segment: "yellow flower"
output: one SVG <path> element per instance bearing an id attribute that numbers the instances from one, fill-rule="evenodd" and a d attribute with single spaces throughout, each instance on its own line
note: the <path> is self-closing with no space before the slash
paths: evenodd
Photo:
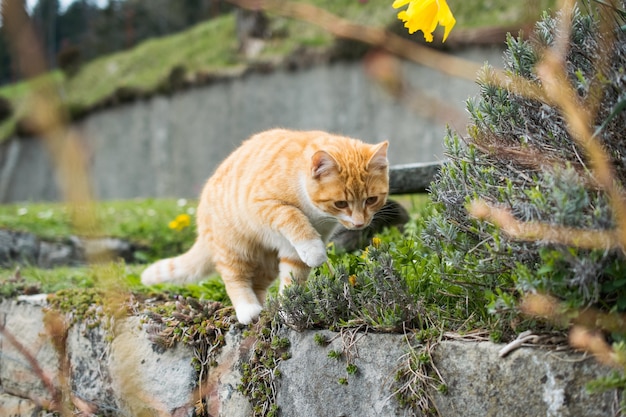
<path id="1" fill-rule="evenodd" d="M 185 213 L 186 214 L 181 214 L 176 217 L 175 219 L 170 222 L 169 221 L 168 227 L 173 230 L 180 231 L 190 226 L 191 222 L 191 219 L 189 215 Z"/>
<path id="2" fill-rule="evenodd" d="M 447 4 L 446 0 L 395 0 L 391 7 L 395 8 L 399 8 L 409 4 L 407 10 L 399 11 L 397 18 L 403 21 L 405 26 L 411 34 L 419 30 L 423 32 L 426 42 L 433 42 L 433 33 L 438 24 L 442 25 L 445 29 L 443 39 L 444 43 L 447 38 L 456 21 Z"/>
<path id="3" fill-rule="evenodd" d="M 382 240 L 378 237 L 373 237 L 372 240 L 372 246 L 375 248 L 379 248 L 380 244 L 381 246 Z"/>
<path id="4" fill-rule="evenodd" d="M 352 287 L 356 286 L 357 280 L 357 279 L 356 275 L 351 275 L 348 277 L 348 281 L 349 283 Z"/>

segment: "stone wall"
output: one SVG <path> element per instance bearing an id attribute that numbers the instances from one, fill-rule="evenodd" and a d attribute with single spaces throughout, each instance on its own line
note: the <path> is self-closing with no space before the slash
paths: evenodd
<path id="1" fill-rule="evenodd" d="M 0 268 L 9 268 L 18 265 L 26 265 L 44 268 L 50 268 L 60 266 L 70 266 L 84 265 L 91 261 L 106 259 L 122 259 L 126 261 L 134 261 L 134 251 L 139 248 L 132 243 L 116 238 L 85 238 L 77 236 L 70 236 L 66 238 L 53 240 L 49 239 L 43 239 L 32 233 L 0 229 Z"/>
<path id="2" fill-rule="evenodd" d="M 328 65 L 319 65 L 295 71 L 279 69 L 269 73 L 253 72 L 221 80 L 212 84 L 99 110 L 74 124 L 84 137 L 84 151 L 88 154 L 95 193 L 98 199 L 124 199 L 140 197 L 196 197 L 205 181 L 217 165 L 242 141 L 252 134 L 269 128 L 320 129 L 360 138 L 369 142 L 390 139 L 390 163 L 394 165 L 421 162 L 439 161 L 443 159 L 443 140 L 446 123 L 463 133 L 466 120 L 465 101 L 478 92 L 478 86 L 472 81 L 452 78 L 433 70 L 408 63 L 403 64 L 406 81 L 415 93 L 409 105 L 388 95 L 367 76 L 362 62 L 339 62 Z M 33 138 L 14 138 L 0 145 L 0 202 L 54 200 L 60 197 L 50 159 L 40 140 Z M 458 55 L 480 63 L 488 61 L 497 67 L 501 66 L 502 47 L 482 48 L 475 47 L 460 51 Z"/>
<path id="3" fill-rule="evenodd" d="M 49 390 L 18 348 L 5 336 L 12 335 L 39 364 L 41 371 L 56 386 L 65 382 L 58 370 L 65 366 L 58 353 L 64 349 L 69 362 L 65 362 L 74 403 L 101 415 L 129 416 L 191 416 L 196 405 L 198 375 L 191 365 L 192 351 L 184 346 L 161 350 L 151 343 L 136 316 L 118 320 L 115 325 L 107 328 L 79 323 L 71 326 L 62 347 L 51 342 L 44 322 L 45 310 L 33 299 L 20 301 L 6 300 L 0 303 L 0 325 L 4 335 L 0 340 L 0 415 L 22 417 L 47 415 L 39 405 L 51 399 Z M 617 393 L 589 394 L 584 387 L 588 382 L 611 371 L 581 354 L 523 347 L 503 358 L 498 355 L 502 346 L 488 342 L 448 341 L 440 341 L 432 350 L 433 360 L 447 386 L 447 392 L 429 391 L 441 416 L 449 417 L 520 416 L 615 416 Z M 414 342 L 411 335 L 362 333 L 351 333 L 348 341 L 339 334 L 328 331 L 297 332 L 283 327 L 280 335 L 290 340 L 290 358 L 280 362 L 275 397 L 281 416 L 293 417 L 306 416 L 377 416 L 384 417 L 415 415 L 395 401 L 394 375 L 403 366 Z M 244 336 L 241 327 L 234 324 L 226 334 L 226 342 L 201 389 L 207 399 L 207 411 L 212 417 L 252 417 L 252 406 L 237 388 L 241 380 L 241 366 L 249 360 L 255 340 Z M 354 374 L 346 374 L 346 362 L 329 357 L 330 350 L 344 351 L 347 344 L 358 371 Z M 318 344 L 319 334 L 331 342 L 326 347 Z"/>

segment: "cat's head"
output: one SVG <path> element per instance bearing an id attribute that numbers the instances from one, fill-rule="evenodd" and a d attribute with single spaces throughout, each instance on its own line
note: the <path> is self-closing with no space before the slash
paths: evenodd
<path id="1" fill-rule="evenodd" d="M 351 141 L 345 146 L 319 150 L 312 155 L 310 163 L 310 174 L 308 191 L 311 201 L 318 209 L 335 218 L 345 227 L 349 229 L 362 229 L 369 225 L 374 215 L 385 203 L 389 189 L 387 150 L 388 146 L 387 141 L 374 145 L 367 144 L 357 141 Z"/>

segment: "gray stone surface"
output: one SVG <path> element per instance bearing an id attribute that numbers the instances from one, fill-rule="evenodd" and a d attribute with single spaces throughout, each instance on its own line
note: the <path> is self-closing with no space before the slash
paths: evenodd
<path id="1" fill-rule="evenodd" d="M 0 416 L 5 417 L 38 417 L 40 414 L 40 410 L 33 401 L 0 392 Z"/>
<path id="2" fill-rule="evenodd" d="M 197 375 L 191 364 L 192 355 L 190 349 L 180 346 L 166 350 L 157 349 L 148 339 L 147 334 L 142 330 L 137 317 L 131 317 L 116 325 L 114 338 L 111 344 L 108 366 L 111 374 L 114 395 L 119 401 L 122 414 L 131 416 L 146 415 L 162 415 L 191 416 L 194 406 L 194 388 L 197 382 Z"/>
<path id="3" fill-rule="evenodd" d="M 355 334 L 356 343 L 345 351 L 342 358 L 336 359 L 328 356 L 328 352 L 332 350 L 342 352 L 345 345 L 351 345 L 351 337 L 341 337 L 329 331 L 317 332 L 325 335 L 328 340 L 335 338 L 327 347 L 320 346 L 314 339 L 316 332 L 301 332 L 290 331 L 286 333 L 291 341 L 292 351 L 292 358 L 281 363 L 282 378 L 277 400 L 285 416 L 310 416 L 329 417 L 394 416 L 399 414 L 391 385 L 401 356 L 406 353 L 407 347 L 404 336 L 400 335 L 372 334 Z M 351 363 L 357 366 L 357 372 L 353 375 L 348 374 L 346 370 L 348 355 Z M 347 383 L 340 383 L 341 378 L 347 378 Z"/>
<path id="4" fill-rule="evenodd" d="M 610 371 L 606 368 L 602 368 L 590 357 L 584 358 L 579 354 L 553 352 L 540 349 L 518 349 L 503 359 L 498 356 L 500 346 L 487 342 L 451 342 L 442 343 L 435 351 L 434 359 L 448 387 L 448 395 L 437 397 L 436 404 L 441 416 L 492 417 L 502 416 L 591 417 L 603 417 L 616 415 L 614 408 L 615 393 L 610 391 L 603 394 L 589 394 L 585 387 L 588 382 Z"/>
<path id="5" fill-rule="evenodd" d="M 70 379 L 73 395 L 96 410 L 99 415 L 122 417 L 147 416 L 191 416 L 199 393 L 207 399 L 207 411 L 214 417 L 248 417 L 252 415 L 250 404 L 237 390 L 241 375 L 241 365 L 249 360 L 256 340 L 243 337 L 241 328 L 232 327 L 226 335 L 226 344 L 202 386 L 196 387 L 197 376 L 191 365 L 192 350 L 182 346 L 167 350 L 157 348 L 151 344 L 137 317 L 128 317 L 110 328 L 88 328 L 79 323 L 69 330 L 66 347 L 71 368 Z M 433 351 L 433 358 L 448 387 L 447 395 L 432 392 L 441 417 L 523 416 L 571 417 L 576 416 L 613 416 L 618 399 L 615 391 L 591 395 L 586 392 L 585 385 L 596 377 L 607 374 L 610 370 L 579 354 L 552 352 L 537 348 L 521 348 L 502 359 L 497 354 L 502 346 L 486 342 L 441 341 Z M 342 335 L 328 331 L 298 332 L 285 328 L 281 332 L 291 341 L 291 359 L 282 361 L 279 367 L 282 375 L 276 398 L 283 417 L 373 417 L 413 416 L 410 410 L 399 408 L 393 394 L 394 375 L 410 348 L 405 335 L 346 332 Z M 0 338 L 0 416 L 31 417 L 36 411 L 34 399 L 47 397 L 41 382 L 4 338 Z M 58 368 L 58 359 L 44 332 L 42 306 L 28 302 L 4 301 L 0 303 L 0 322 L 29 349 L 47 373 L 53 376 Z M 321 347 L 315 340 L 317 334 L 324 335 L 330 344 Z M 349 374 L 346 370 L 347 363 L 356 365 L 357 373 Z M 328 354 L 331 350 L 343 353 L 340 359 L 331 358 Z"/>
<path id="6" fill-rule="evenodd" d="M 67 239 L 51 240 L 44 240 L 31 233 L 0 229 L 0 267 L 12 267 L 16 265 L 28 265 L 49 268 L 68 265 L 80 265 L 92 261 L 115 258 L 120 258 L 127 261 L 132 260 L 136 249 L 131 243 L 117 238 L 80 238 L 76 236 L 71 236 Z"/>
<path id="7" fill-rule="evenodd" d="M 100 199 L 125 199 L 139 197 L 197 197 L 203 184 L 221 160 L 253 133 L 276 127 L 299 129 L 320 129 L 360 138 L 369 142 L 390 141 L 389 155 L 391 165 L 443 160 L 443 141 L 446 123 L 463 133 L 466 122 L 465 100 L 478 92 L 478 87 L 473 81 L 451 78 L 434 70 L 408 63 L 403 68 L 408 83 L 418 94 L 411 106 L 423 110 L 418 112 L 388 95 L 368 77 L 361 62 L 339 62 L 331 65 L 321 65 L 297 71 L 278 70 L 267 74 L 252 73 L 245 76 L 175 93 L 170 96 L 159 96 L 99 111 L 74 124 L 84 138 L 84 149 L 88 154 L 96 197 Z M 0 171 L 0 202 L 60 199 L 52 166 L 42 142 L 35 139 L 17 139 L 0 145 L 0 165 L 12 167 Z M 479 63 L 488 61 L 497 67 L 501 66 L 502 47 L 490 48 L 470 48 L 457 54 Z M 432 102 L 445 102 L 451 108 L 435 109 Z M 428 117 L 423 114 L 435 111 L 437 117 Z"/>
<path id="8" fill-rule="evenodd" d="M 218 364 L 218 369 L 215 376 L 210 377 L 210 381 L 216 384 L 215 394 L 208 401 L 210 409 L 213 415 L 221 417 L 246 417 L 252 415 L 252 408 L 247 398 L 240 393 L 237 388 L 240 383 L 242 374 L 240 370 L 243 362 L 248 360 L 249 357 L 250 341 L 244 342 L 241 331 L 233 327 L 229 331 L 225 336 L 226 344 L 221 351 L 217 359 Z"/>
<path id="9" fill-rule="evenodd" d="M 69 328 L 67 342 L 67 349 L 71 370 L 71 387 L 73 394 L 88 404 L 93 405 L 101 412 L 113 412 L 117 413 L 121 411 L 112 386 L 111 374 L 107 365 L 110 355 L 111 345 L 106 339 L 111 334 L 102 326 L 93 328 L 86 326 L 83 322 Z"/>
<path id="10" fill-rule="evenodd" d="M 53 381 L 58 380 L 59 357 L 47 333 L 44 323 L 44 313 L 41 307 L 27 302 L 9 301 L 2 301 L 0 305 L 0 321 L 5 332 L 13 335 L 19 346 L 14 345 L 7 337 L 0 337 L 0 388 L 6 393 L 19 397 L 40 401 L 48 401 L 53 400 L 51 394 L 46 388 L 40 376 L 31 366 L 27 359 L 27 355 L 35 359 L 44 374 Z"/>

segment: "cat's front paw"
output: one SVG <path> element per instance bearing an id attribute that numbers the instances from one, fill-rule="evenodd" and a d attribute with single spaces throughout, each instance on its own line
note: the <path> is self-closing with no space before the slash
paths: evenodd
<path id="1" fill-rule="evenodd" d="M 307 266 L 312 267 L 317 267 L 323 264 L 327 259 L 326 247 L 322 240 L 311 240 L 299 242 L 296 244 L 294 246 L 298 254 L 301 259 Z"/>
<path id="2" fill-rule="evenodd" d="M 249 324 L 258 318 L 262 310 L 262 306 L 258 304 L 241 303 L 235 307 L 236 315 L 239 322 L 245 325 Z"/>

